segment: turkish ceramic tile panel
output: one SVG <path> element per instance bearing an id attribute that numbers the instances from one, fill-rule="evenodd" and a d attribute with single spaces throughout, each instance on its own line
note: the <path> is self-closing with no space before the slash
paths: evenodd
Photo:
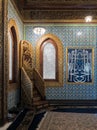
<path id="1" fill-rule="evenodd" d="M 20 39 L 21 41 L 23 38 L 23 23 L 20 18 L 17 12 L 12 4 L 10 0 L 8 0 L 8 21 L 10 19 L 14 19 L 15 20 L 18 27 Z"/>
<path id="2" fill-rule="evenodd" d="M 25 26 L 24 24 L 24 40 L 26 40 L 30 43 L 32 43 L 33 49 L 33 66 L 35 66 L 35 53 L 36 39 L 40 38 L 39 37 L 39 35 L 35 35 L 33 32 L 34 27 L 30 26 Z M 40 35 L 40 37 L 41 37 L 41 36 Z"/>
<path id="3" fill-rule="evenodd" d="M 64 86 L 62 87 L 49 87 L 49 85 L 46 89 L 46 98 L 49 99 L 80 99 L 78 100 L 86 99 L 84 100 L 91 99 L 97 99 L 97 63 L 97 29 L 97 25 L 92 25 L 92 23 L 89 27 L 89 25 L 77 24 L 42 24 L 42 25 L 46 30 L 45 34 L 46 34 L 50 33 L 55 35 L 60 39 L 63 44 L 64 50 Z M 94 48 L 94 57 L 92 57 L 94 60 L 94 83 L 92 84 L 67 84 L 66 81 L 66 72 L 67 74 L 66 65 L 66 48 L 71 47 L 69 46 L 76 47 L 90 47 Z M 32 43 L 35 48 L 37 42 L 41 37 L 41 35 L 37 35 L 33 33 L 33 28 L 36 26 L 42 26 L 40 25 L 36 25 L 32 24 L 34 25 L 25 25 L 25 39 Z"/>
<path id="4" fill-rule="evenodd" d="M 22 40 L 23 38 L 23 23 L 20 18 L 16 10 L 10 0 L 8 0 L 8 20 L 12 19 L 15 20 L 16 23 L 18 28 L 19 34 L 19 40 Z M 16 105 L 19 101 L 19 90 L 14 90 L 10 92 L 8 92 L 8 109 L 12 108 L 13 106 L 17 106 Z"/>
<path id="5" fill-rule="evenodd" d="M 20 92 L 19 89 L 15 89 L 17 90 L 14 90 L 9 93 L 8 94 L 8 99 L 7 97 L 8 102 L 7 100 L 8 104 L 8 110 L 12 108 L 12 107 L 16 107 L 19 102 L 19 96 Z"/>

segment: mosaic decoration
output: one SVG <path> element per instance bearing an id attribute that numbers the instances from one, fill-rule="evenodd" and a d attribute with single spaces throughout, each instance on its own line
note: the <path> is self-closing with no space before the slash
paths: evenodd
<path id="1" fill-rule="evenodd" d="M 67 82 L 72 83 L 91 83 L 93 80 L 93 68 L 92 70 L 93 66 L 92 68 L 93 64 L 93 50 L 91 48 L 87 49 L 85 49 L 85 47 L 83 48 L 68 48 L 67 51 L 67 55 L 66 53 L 67 57 Z"/>
<path id="2" fill-rule="evenodd" d="M 12 19 L 15 20 L 16 23 L 19 31 L 19 34 L 17 34 L 21 36 L 19 37 L 21 41 L 23 38 L 23 23 L 17 12 L 12 3 L 10 0 L 8 0 L 8 20 Z"/>
<path id="3" fill-rule="evenodd" d="M 87 100 L 91 99 L 93 100 L 97 99 L 97 24 L 42 24 L 42 27 L 46 29 L 46 31 L 44 35 L 36 35 L 33 32 L 33 28 L 36 26 L 40 26 L 40 24 L 26 24 L 25 27 L 25 39 L 33 44 L 33 45 L 37 50 L 35 50 L 36 54 L 35 55 L 35 61 L 37 69 L 39 70 L 40 67 L 39 66 L 40 61 L 39 56 L 39 51 L 38 53 L 39 48 L 40 45 L 36 43 L 40 40 L 40 44 L 46 37 L 43 39 L 42 39 L 45 34 L 45 36 L 49 36 L 47 35 L 51 34 L 55 36 L 59 38 L 60 40 L 62 44 L 61 45 L 59 41 L 58 43 L 59 49 L 60 50 L 59 57 L 59 62 L 60 68 L 63 63 L 63 74 L 62 72 L 64 83 L 62 88 L 60 84 L 58 85 L 61 87 L 52 87 L 56 84 L 55 83 L 51 84 L 47 83 L 46 92 L 46 98 L 48 99 L 61 100 Z M 75 83 L 77 84 L 66 83 L 66 75 L 67 71 L 66 64 L 66 48 L 71 47 L 84 47 L 88 49 L 88 48 L 93 47 L 94 49 L 94 55 L 93 57 L 94 63 L 93 67 L 94 73 L 93 75 L 94 83 Z M 61 46 L 63 46 L 63 56 L 61 53 Z M 61 76 L 62 75 L 59 75 L 59 79 Z M 63 57 L 63 61 L 62 59 Z"/>
<path id="4" fill-rule="evenodd" d="M 8 0 L 8 28 L 9 30 L 11 26 L 14 26 L 16 31 L 17 37 L 17 39 L 18 43 L 20 42 L 18 41 L 23 39 L 23 23 L 17 12 L 15 8 L 11 2 L 12 1 Z M 20 94 L 19 89 L 19 85 L 16 87 L 18 88 L 10 91 L 8 91 L 7 100 L 7 108 L 9 109 L 13 107 L 17 106 L 17 105 L 19 102 L 20 97 L 19 94 Z M 19 70 L 19 62 L 17 61 L 18 68 L 17 69 L 17 77 L 19 73 L 18 74 Z M 17 57 L 19 57 L 19 55 L 17 52 Z M 17 49 L 19 48 L 18 46 Z M 8 63 L 7 66 L 8 68 Z M 12 88 L 14 88 L 13 86 Z M 8 45 L 8 42 L 7 43 Z"/>

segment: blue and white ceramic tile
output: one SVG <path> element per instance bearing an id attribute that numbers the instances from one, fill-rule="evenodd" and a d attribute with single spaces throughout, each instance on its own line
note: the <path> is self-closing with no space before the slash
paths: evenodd
<path id="1" fill-rule="evenodd" d="M 11 2 L 12 1 L 8 0 L 8 21 L 10 19 L 14 19 L 15 20 L 18 27 L 20 40 L 23 40 L 23 36 L 24 30 L 23 23 L 18 14 Z"/>
<path id="2" fill-rule="evenodd" d="M 45 35 L 46 34 L 50 33 L 55 35 L 60 39 L 63 44 L 64 50 L 64 85 L 62 88 L 61 86 L 56 88 L 48 87 L 46 90 L 46 98 L 49 99 L 97 99 L 97 64 L 97 49 L 96 45 L 97 41 L 97 25 L 89 25 L 77 24 L 66 24 L 68 25 L 62 24 L 63 25 L 55 24 L 56 25 L 50 24 L 43 24 L 45 25 L 41 25 L 46 29 Z M 85 46 L 90 47 L 91 45 L 94 49 L 94 84 L 91 85 L 87 84 L 78 84 L 80 85 L 74 84 L 75 85 L 66 84 L 66 51 L 66 47 L 70 47 L 68 46 L 74 46 L 72 47 L 79 46 Z M 35 45 L 36 47 L 36 42 L 38 41 L 41 36 L 42 35 L 35 35 L 33 32 L 33 30 L 34 26 L 38 26 L 39 25 L 25 25 L 25 39 L 32 43 L 34 47 Z"/>
<path id="3" fill-rule="evenodd" d="M 23 28 L 23 23 L 20 18 L 17 12 L 12 4 L 10 0 L 8 0 L 8 20 L 12 19 L 15 20 L 19 31 L 19 37 L 21 41 L 23 38 L 23 31 L 24 33 Z M 20 92 L 19 94 L 19 89 L 12 91 L 8 93 L 8 99 L 7 97 L 8 103 L 8 109 L 9 109 L 17 105 L 18 102 L 19 104 L 19 96 Z"/>
<path id="4" fill-rule="evenodd" d="M 9 93 L 8 94 L 8 99 L 7 97 L 8 102 L 7 100 L 8 104 L 8 110 L 13 107 L 16 107 L 19 102 L 19 97 L 20 99 L 19 95 L 20 93 L 19 89 L 15 89 L 17 90 L 14 90 Z"/>

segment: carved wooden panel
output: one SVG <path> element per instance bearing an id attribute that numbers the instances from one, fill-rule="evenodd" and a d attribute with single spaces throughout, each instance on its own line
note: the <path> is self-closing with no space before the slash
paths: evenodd
<path id="1" fill-rule="evenodd" d="M 93 19 L 96 19 L 97 18 L 96 13 L 97 15 L 97 1 L 95 0 L 59 0 L 61 1 L 57 0 L 43 0 L 45 1 L 37 0 L 25 0 L 27 1 L 21 0 L 22 4 L 20 6 L 20 2 L 18 0 L 17 5 L 19 8 L 20 12 L 22 15 L 25 21 L 26 20 L 64 20 L 66 19 L 71 20 L 78 19 L 82 19 L 86 16 L 89 15 L 93 15 Z M 13 0 L 15 1 L 17 0 Z"/>
<path id="2" fill-rule="evenodd" d="M 28 4 L 29 4 L 33 3 L 31 4 L 36 3 L 43 3 L 41 4 L 46 3 L 57 3 L 61 4 L 59 3 L 72 4 L 81 4 L 84 3 L 82 4 L 88 3 L 89 4 L 93 4 L 97 3 L 97 1 L 95 0 L 77 0 L 79 1 L 75 0 L 59 0 L 61 1 L 57 0 L 47 0 L 43 1 L 39 0 L 26 0 L 26 2 L 24 1 L 22 1 Z"/>
<path id="3" fill-rule="evenodd" d="M 20 60 L 20 67 L 24 67 L 26 70 L 34 68 L 33 67 L 33 58 L 32 60 L 33 55 L 33 51 L 32 44 L 28 43 L 30 42 L 25 41 L 21 41 L 20 46 L 21 55 Z"/>

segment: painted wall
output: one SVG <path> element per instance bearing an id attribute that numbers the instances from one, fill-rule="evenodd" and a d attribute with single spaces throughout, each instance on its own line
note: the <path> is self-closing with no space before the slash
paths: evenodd
<path id="1" fill-rule="evenodd" d="M 46 30 L 45 34 L 46 34 L 50 33 L 55 35 L 60 39 L 63 44 L 64 50 L 64 85 L 62 88 L 61 86 L 59 87 L 53 88 L 55 87 L 50 87 L 46 88 L 46 98 L 49 99 L 79 99 L 77 100 L 83 99 L 87 100 L 89 99 L 94 100 L 92 99 L 97 99 L 97 44 L 97 25 L 87 24 L 44 24 L 40 25 L 34 24 L 28 24 L 30 25 L 25 24 L 24 29 L 25 29 L 24 33 L 25 37 L 25 40 L 29 41 L 33 46 L 35 48 L 37 42 L 41 36 L 42 35 L 37 35 L 33 33 L 33 28 L 36 26 L 43 26 Z M 94 83 L 92 84 L 66 84 L 66 48 L 71 46 L 75 47 L 78 46 L 82 47 L 85 46 L 90 47 L 90 46 L 94 48 L 94 78 Z M 81 32 L 82 34 L 83 35 L 78 35 L 78 32 Z M 35 53 L 35 50 L 34 51 Z M 35 58 L 34 59 L 35 61 Z"/>
<path id="2" fill-rule="evenodd" d="M 23 34 L 24 30 L 23 32 L 24 26 L 23 28 L 23 23 L 16 10 L 10 0 L 8 0 L 8 20 L 12 19 L 16 21 L 14 22 L 16 22 L 19 34 L 19 40 L 22 40 L 23 38 Z M 7 100 L 8 104 L 7 102 L 8 108 L 9 109 L 15 106 L 19 103 L 19 98 L 20 92 L 19 91 L 19 87 L 17 88 L 16 86 L 14 89 L 14 84 L 13 86 L 10 87 L 13 87 L 10 92 L 9 90 L 8 92 L 8 96 Z"/>

